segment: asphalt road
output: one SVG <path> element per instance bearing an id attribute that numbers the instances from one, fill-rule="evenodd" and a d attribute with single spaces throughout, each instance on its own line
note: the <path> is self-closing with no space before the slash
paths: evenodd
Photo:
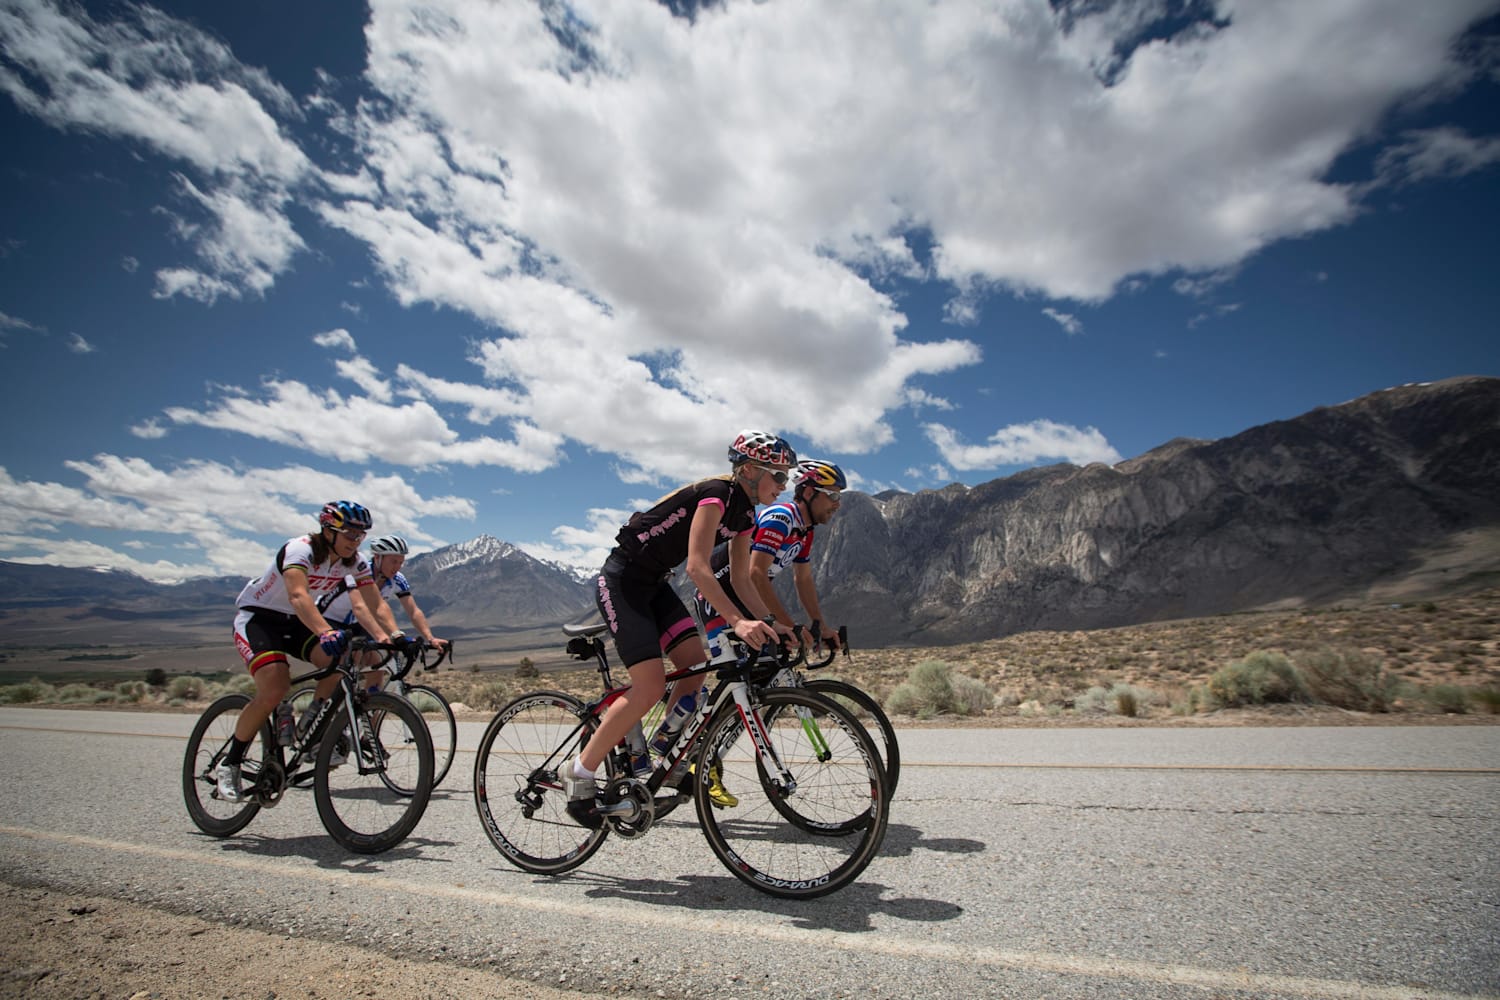
<path id="1" fill-rule="evenodd" d="M 904 770 L 882 854 L 853 887 L 801 904 L 758 894 L 721 869 L 685 808 L 635 842 L 612 840 L 583 869 L 559 879 L 536 878 L 508 866 L 479 828 L 470 792 L 473 753 L 463 752 L 410 840 L 385 855 L 347 855 L 324 834 L 310 792 L 294 792 L 236 837 L 218 841 L 196 832 L 182 805 L 178 771 L 192 716 L 0 708 L 0 868 L 7 880 L 113 896 L 217 920 L 367 945 L 395 955 L 467 963 L 574 990 L 656 997 L 1338 997 L 1500 996 L 1500 726 L 1211 729 L 908 730 L 901 733 Z M 460 749 L 473 750 L 482 725 L 461 725 Z"/>

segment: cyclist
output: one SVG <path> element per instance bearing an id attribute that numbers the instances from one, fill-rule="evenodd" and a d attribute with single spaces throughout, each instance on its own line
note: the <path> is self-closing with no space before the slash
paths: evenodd
<path id="1" fill-rule="evenodd" d="M 433 646 L 446 647 L 448 642 L 433 635 L 424 613 L 415 601 L 408 581 L 400 571 L 409 550 L 406 541 L 398 535 L 388 535 L 375 539 L 370 545 L 369 563 L 379 598 L 371 610 L 394 641 L 404 638 L 389 607 L 388 598 L 394 593 L 414 628 Z M 363 635 L 353 610 L 355 591 L 346 587 L 324 596 L 319 602 L 320 611 L 331 627 L 350 630 L 355 635 Z M 384 682 L 381 672 L 373 671 L 366 675 L 367 681 L 376 686 Z M 367 654 L 370 663 L 379 661 L 379 653 Z M 310 719 L 318 706 L 316 701 L 305 717 Z"/>
<path id="2" fill-rule="evenodd" d="M 731 578 L 748 596 L 749 539 L 755 505 L 773 502 L 785 486 L 796 455 L 786 440 L 767 432 L 746 430 L 727 449 L 731 473 L 690 483 L 661 499 L 647 511 L 634 513 L 621 530 L 596 582 L 596 603 L 613 636 L 620 662 L 627 664 L 632 686 L 611 705 L 575 761 L 562 763 L 561 776 L 569 797 L 568 812 L 576 822 L 595 829 L 602 825 L 595 773 L 606 755 L 665 693 L 664 655 L 680 670 L 702 664 L 708 657 L 690 613 L 667 579 L 684 560 L 688 577 L 714 604 L 734 610 L 725 615 L 726 625 L 753 647 L 778 640 L 776 631 L 760 619 L 768 614 L 757 598 L 746 601 L 753 616 L 745 614 L 727 600 L 709 565 L 713 549 L 719 541 L 727 542 Z M 679 682 L 678 698 L 696 694 L 704 679 L 700 676 Z"/>
<path id="3" fill-rule="evenodd" d="M 815 527 L 828 522 L 840 508 L 842 491 L 847 488 L 847 478 L 838 465 L 820 460 L 799 461 L 793 475 L 793 500 L 765 506 L 757 516 L 751 540 L 751 580 L 763 604 L 769 608 L 779 626 L 789 627 L 796 621 L 783 604 L 773 585 L 778 574 L 789 564 L 793 567 L 795 590 L 808 619 L 806 627 L 819 626 L 823 642 L 836 652 L 838 644 L 837 632 L 826 628 L 810 563 Z M 695 596 L 695 609 L 704 626 L 712 661 L 720 662 L 734 655 L 719 640 L 726 623 L 700 590 Z M 716 547 L 711 565 L 728 598 L 738 603 L 737 592 L 728 577 L 728 553 L 725 546 Z"/>
<path id="4" fill-rule="evenodd" d="M 793 499 L 764 507 L 757 516 L 750 544 L 750 579 L 755 593 L 774 616 L 778 631 L 791 635 L 794 620 L 775 591 L 774 578 L 788 565 L 793 566 L 794 582 L 800 604 L 809 617 L 807 626 L 819 625 L 824 642 L 837 651 L 837 632 L 826 628 L 810 563 L 815 527 L 828 522 L 839 509 L 842 491 L 847 487 L 847 479 L 838 465 L 820 460 L 799 461 L 793 475 Z M 727 622 L 700 590 L 695 595 L 695 609 L 704 629 L 711 662 L 719 663 L 733 659 L 734 654 L 722 637 Z M 710 563 L 726 596 L 744 613 L 744 606 L 729 575 L 729 553 L 726 545 L 716 547 Z M 718 805 L 733 808 L 739 800 L 715 780 L 709 794 Z"/>
<path id="5" fill-rule="evenodd" d="M 290 688 L 289 655 L 325 668 L 346 650 L 349 636 L 344 630 L 331 627 L 318 610 L 317 597 L 352 585 L 365 599 L 352 606 L 359 624 L 377 641 L 387 641 L 387 633 L 370 609 L 378 598 L 369 566 L 360 555 L 358 547 L 373 523 L 368 509 L 350 500 L 335 500 L 322 506 L 318 532 L 290 539 L 280 547 L 269 569 L 246 584 L 236 601 L 238 611 L 234 623 L 235 644 L 256 685 L 255 697 L 240 713 L 230 747 L 216 772 L 219 794 L 230 801 L 242 801 L 240 766 L 246 749 Z M 319 693 L 326 697 L 337 683 L 336 676 L 319 682 Z"/>

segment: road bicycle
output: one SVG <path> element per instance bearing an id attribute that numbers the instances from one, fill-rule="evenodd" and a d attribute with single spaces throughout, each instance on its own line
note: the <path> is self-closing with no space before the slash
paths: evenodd
<path id="1" fill-rule="evenodd" d="M 277 742 L 274 712 L 247 749 L 241 768 L 244 796 L 233 802 L 219 795 L 215 771 L 228 748 L 240 715 L 252 699 L 244 694 L 229 694 L 212 703 L 199 718 L 188 741 L 182 769 L 183 794 L 190 817 L 203 833 L 226 838 L 245 828 L 262 808 L 278 806 L 289 786 L 311 776 L 319 816 L 331 837 L 352 853 L 381 854 L 405 839 L 419 823 L 430 798 L 433 769 L 432 745 L 425 720 L 409 702 L 390 694 L 365 691 L 359 655 L 372 649 L 413 655 L 405 648 L 357 637 L 338 661 L 328 667 L 293 678 L 294 684 L 338 674 L 339 684 L 334 696 L 325 702 L 304 733 L 299 729 L 289 747 Z"/>
<path id="2" fill-rule="evenodd" d="M 423 672 L 436 671 L 444 659 L 454 656 L 451 640 L 444 647 L 428 643 L 418 635 L 409 639 L 410 645 L 403 656 L 389 651 L 376 666 L 366 666 L 364 670 L 383 670 L 387 678 L 380 690 L 402 698 L 411 703 L 422 715 L 427 725 L 433 749 L 434 772 L 431 784 L 435 789 L 449 773 L 457 747 L 457 721 L 450 704 L 437 688 L 422 684 L 408 683 L 406 678 L 419 663 Z M 315 698 L 315 688 L 311 685 L 294 689 L 290 699 L 296 718 L 301 719 Z M 432 651 L 437 651 L 437 657 L 429 662 L 427 656 Z"/>
<path id="3" fill-rule="evenodd" d="M 894 727 L 876 699 L 854 684 L 840 679 L 819 677 L 809 679 L 796 669 L 800 664 L 810 670 L 818 670 L 829 666 L 839 651 L 847 658 L 850 651 L 847 626 L 839 626 L 837 633 L 839 641 L 838 651 L 822 641 L 820 623 L 815 623 L 807 635 L 811 642 L 804 642 L 801 628 L 797 625 L 798 650 L 787 667 L 773 678 L 772 683 L 784 686 L 798 686 L 841 701 L 875 722 L 870 734 L 875 737 L 887 781 L 887 795 L 893 796 L 899 779 L 900 769 L 900 750 Z"/>
<path id="4" fill-rule="evenodd" d="M 729 664 L 700 666 L 668 673 L 668 681 L 714 672 L 717 682 L 663 756 L 651 762 L 649 773 L 637 774 L 645 736 L 638 729 L 606 755 L 601 828 L 592 830 L 576 823 L 566 813 L 567 798 L 558 771 L 569 765 L 609 707 L 629 686 L 615 686 L 601 634 L 607 627 L 602 623 L 564 627 L 571 655 L 594 660 L 604 691 L 590 703 L 559 691 L 538 691 L 516 698 L 491 720 L 479 742 L 474 773 L 475 804 L 488 837 L 508 862 L 530 873 L 558 875 L 579 867 L 596 853 L 610 834 L 634 840 L 690 797 L 710 849 L 737 878 L 760 891 L 783 898 L 816 898 L 854 881 L 878 852 L 888 822 L 885 779 L 873 739 L 848 709 L 809 690 L 763 686 L 780 665 L 753 651 Z M 737 807 L 719 808 L 709 792 L 715 776 L 740 799 Z"/>

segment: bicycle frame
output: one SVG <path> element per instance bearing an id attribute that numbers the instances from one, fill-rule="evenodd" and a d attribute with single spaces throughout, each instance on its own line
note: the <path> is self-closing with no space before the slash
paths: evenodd
<path id="1" fill-rule="evenodd" d="M 699 747 L 699 736 L 718 711 L 732 700 L 768 775 L 774 775 L 788 795 L 795 791 L 796 781 L 776 754 L 757 706 L 751 701 L 748 675 L 759 655 L 752 650 L 732 664 L 704 664 L 667 673 L 666 680 L 670 683 L 716 671 L 720 679 L 702 705 L 685 723 L 677 738 L 646 779 L 635 778 L 629 766 L 629 747 L 622 741 L 609 751 L 620 761 L 619 776 L 611 785 L 613 791 L 627 791 L 630 785 L 618 786 L 620 778 L 645 788 L 651 807 L 635 797 L 625 797 L 600 812 L 613 820 L 618 833 L 641 822 L 645 812 L 645 826 L 633 831 L 634 836 L 645 831 L 654 815 L 654 799 L 667 781 L 679 777 Z M 631 685 L 615 686 L 605 646 L 597 633 L 603 625 L 576 635 L 568 644 L 568 650 L 577 658 L 594 658 L 606 692 L 599 698 L 585 704 L 588 720 L 597 720 Z M 558 748 L 569 747 L 589 722 L 581 722 Z M 678 791 L 674 797 L 687 798 L 687 792 Z"/>

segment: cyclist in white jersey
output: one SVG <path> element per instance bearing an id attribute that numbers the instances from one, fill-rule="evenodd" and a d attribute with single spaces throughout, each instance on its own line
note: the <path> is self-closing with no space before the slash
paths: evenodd
<path id="1" fill-rule="evenodd" d="M 375 539 L 370 545 L 369 560 L 375 585 L 381 597 L 374 612 L 395 640 L 402 637 L 389 606 L 389 597 L 395 596 L 412 625 L 430 645 L 441 649 L 448 647 L 448 640 L 435 637 L 425 615 L 413 596 L 411 586 L 401 570 L 409 550 L 407 542 L 401 536 L 389 535 Z M 334 628 L 349 628 L 358 626 L 353 612 L 352 591 L 344 590 L 336 595 L 323 609 L 322 615 Z"/>
<path id="2" fill-rule="evenodd" d="M 290 689 L 290 655 L 324 668 L 344 652 L 349 637 L 344 630 L 331 628 L 318 611 L 317 597 L 352 585 L 365 599 L 353 607 L 357 620 L 372 638 L 385 643 L 389 636 L 370 608 L 378 598 L 369 566 L 360 555 L 358 546 L 373 523 L 368 509 L 349 500 L 337 500 L 323 505 L 317 533 L 290 539 L 279 549 L 270 567 L 259 577 L 248 581 L 236 601 L 235 644 L 257 687 L 253 700 L 240 712 L 232 742 L 216 773 L 220 796 L 234 802 L 242 799 L 240 767 L 246 749 Z M 334 675 L 319 682 L 318 695 L 327 697 L 339 681 Z"/>

